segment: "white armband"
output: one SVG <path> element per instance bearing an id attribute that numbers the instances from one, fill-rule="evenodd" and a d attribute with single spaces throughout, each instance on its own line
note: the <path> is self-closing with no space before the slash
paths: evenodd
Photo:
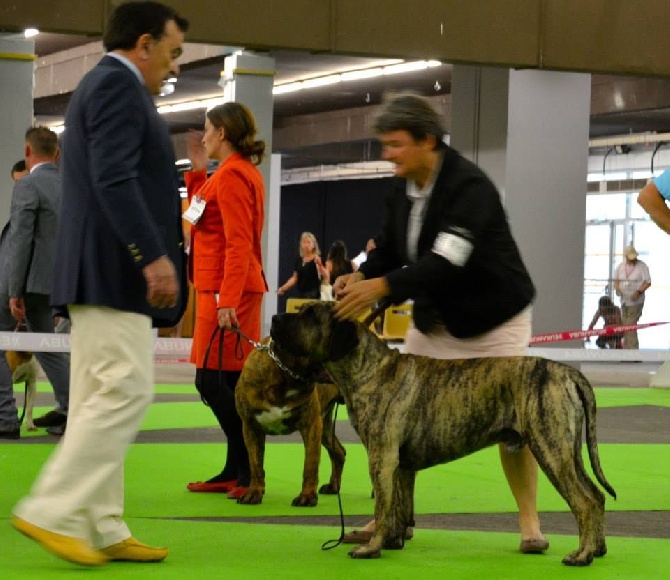
<path id="1" fill-rule="evenodd" d="M 465 238 L 448 232 L 440 232 L 435 241 L 432 251 L 444 258 L 454 265 L 460 267 L 464 266 L 468 260 L 474 248 L 472 242 Z"/>

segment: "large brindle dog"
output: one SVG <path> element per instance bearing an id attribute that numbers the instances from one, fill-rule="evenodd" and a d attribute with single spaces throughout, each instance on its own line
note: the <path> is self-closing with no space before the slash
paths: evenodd
<path id="1" fill-rule="evenodd" d="M 237 409 L 242 421 L 244 439 L 249 454 L 251 478 L 249 490 L 237 502 L 244 504 L 261 504 L 265 488 L 264 465 L 265 435 L 284 435 L 299 431 L 305 445 L 305 457 L 301 492 L 292 502 L 293 506 L 307 507 L 316 506 L 318 501 L 317 490 L 321 445 L 327 449 L 331 462 L 331 480 L 318 490 L 319 494 L 335 494 L 339 491 L 345 458 L 345 450 L 333 432 L 333 410 L 340 393 L 336 384 L 318 383 L 315 378 L 322 374 L 320 365 L 316 367 L 308 361 L 280 351 L 267 339 L 263 342 L 264 348 L 252 351 L 246 361 L 235 390 Z"/>
<path id="2" fill-rule="evenodd" d="M 586 378 L 574 368 L 538 357 L 512 357 L 459 360 L 439 360 L 401 353 L 389 347 L 361 324 L 336 320 L 330 304 L 315 303 L 307 306 L 299 313 L 278 315 L 273 318 L 271 336 L 276 343 L 296 357 L 307 357 L 314 363 L 322 363 L 344 395 L 350 419 L 367 450 L 375 500 L 376 531 L 368 544 L 353 549 L 349 554 L 356 558 L 379 557 L 382 548 L 402 548 L 406 528 L 413 524 L 413 503 L 415 476 L 418 470 L 454 460 L 501 441 L 514 451 L 527 444 L 547 477 L 566 501 L 576 518 L 579 531 L 579 549 L 566 555 L 562 562 L 569 565 L 587 565 L 607 551 L 604 530 L 604 496 L 585 471 L 582 459 L 582 425 L 586 419 L 586 442 L 593 471 L 600 484 L 615 498 L 615 493 L 602 472 L 597 449 L 594 393 Z"/>

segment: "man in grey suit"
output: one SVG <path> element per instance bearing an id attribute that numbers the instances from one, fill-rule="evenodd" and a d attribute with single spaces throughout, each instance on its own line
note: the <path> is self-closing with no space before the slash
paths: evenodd
<path id="1" fill-rule="evenodd" d="M 55 555 L 80 565 L 101 565 L 112 559 L 130 562 L 159 562 L 167 557 L 169 549 L 144 545 L 133 537 L 124 519 L 124 463 L 128 448 L 134 440 L 153 397 L 153 326 L 173 326 L 180 319 L 186 304 L 185 274 L 180 200 L 173 148 L 166 124 L 158 114 L 152 96 L 158 94 L 165 79 L 180 72 L 177 64 L 188 23 L 172 9 L 156 2 L 121 3 L 112 14 L 102 39 L 108 54 L 85 75 L 71 97 L 63 133 L 61 226 L 58 235 L 52 303 L 67 312 L 72 321 L 71 344 L 72 365 L 71 402 L 66 435 L 43 469 L 29 495 L 16 506 L 11 525 Z"/>
<path id="2" fill-rule="evenodd" d="M 32 127 L 27 130 L 25 138 L 25 163 L 29 174 L 16 181 L 13 189 L 9 230 L 2 244 L 0 286 L 0 330 L 11 330 L 18 324 L 25 324 L 30 332 L 54 333 L 53 311 L 49 304 L 53 278 L 61 185 L 56 163 L 59 154 L 57 134 L 45 127 Z M 69 353 L 36 352 L 36 356 L 54 389 L 57 407 L 34 421 L 37 427 L 46 427 L 52 434 L 61 435 L 65 427 L 69 403 L 69 384 L 70 362 Z M 6 433 L 17 435 L 18 425 L 11 375 L 3 354 L 0 360 L 0 436 Z"/>

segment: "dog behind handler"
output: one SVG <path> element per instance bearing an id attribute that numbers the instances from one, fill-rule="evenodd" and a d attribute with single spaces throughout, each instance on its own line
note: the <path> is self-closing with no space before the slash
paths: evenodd
<path id="1" fill-rule="evenodd" d="M 191 360 L 196 366 L 196 386 L 204 402 L 211 408 L 227 438 L 227 457 L 222 471 L 208 480 L 188 483 L 189 491 L 226 493 L 229 499 L 237 499 L 245 494 L 250 482 L 249 460 L 243 437 L 241 421 L 236 409 L 234 390 L 245 361 L 253 347 L 232 332 L 225 332 L 221 372 L 219 372 L 219 350 L 220 334 L 215 332 L 218 327 L 229 330 L 235 325 L 252 340 L 260 341 L 262 298 L 268 288 L 262 268 L 261 239 L 264 220 L 264 188 L 262 176 L 256 166 L 263 160 L 265 143 L 254 139 L 257 131 L 253 115 L 247 107 L 235 102 L 229 102 L 207 111 L 204 135 L 190 134 L 187 147 L 193 170 L 185 175 L 190 205 L 184 217 L 192 223 L 190 273 L 196 292 L 196 320 Z M 207 159 L 216 159 L 221 163 L 211 177 L 207 179 Z"/>
<path id="2" fill-rule="evenodd" d="M 354 320 L 379 300 L 386 299 L 394 303 L 414 299 L 413 324 L 406 337 L 406 352 L 444 359 L 524 355 L 531 336 L 531 305 L 535 290 L 512 236 L 498 191 L 485 173 L 442 142 L 445 130 L 441 119 L 428 102 L 415 94 L 399 94 L 383 104 L 373 124 L 383 147 L 383 158 L 394 163 L 397 180 L 388 198 L 381 236 L 358 272 L 339 278 L 333 290 L 341 300 L 336 307 L 338 317 Z M 501 444 L 500 452 L 503 469 L 518 507 L 521 537 L 520 550 L 525 553 L 544 552 L 549 546 L 541 531 L 536 505 L 538 466 L 527 446 L 513 454 Z M 374 527 L 374 520 L 362 529 L 349 532 L 343 540 L 348 543 L 367 542 Z"/>

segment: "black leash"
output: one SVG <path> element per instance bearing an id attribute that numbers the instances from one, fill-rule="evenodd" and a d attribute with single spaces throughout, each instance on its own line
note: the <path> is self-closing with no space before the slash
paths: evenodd
<path id="1" fill-rule="evenodd" d="M 344 538 L 345 532 L 345 526 L 341 495 L 341 480 L 337 493 L 338 505 L 340 520 L 340 535 L 338 539 L 327 540 L 322 544 L 321 549 L 325 551 L 335 548 L 341 544 Z M 339 406 L 339 402 L 336 400 L 334 411 L 332 431 L 332 438 L 334 441 L 335 435 L 335 430 L 337 418 L 337 413 Z"/>
<path id="2" fill-rule="evenodd" d="M 391 302 L 386 300 L 382 300 L 376 307 L 372 309 L 371 313 L 367 316 L 363 322 L 363 324 L 366 328 L 368 327 L 391 306 Z"/>

